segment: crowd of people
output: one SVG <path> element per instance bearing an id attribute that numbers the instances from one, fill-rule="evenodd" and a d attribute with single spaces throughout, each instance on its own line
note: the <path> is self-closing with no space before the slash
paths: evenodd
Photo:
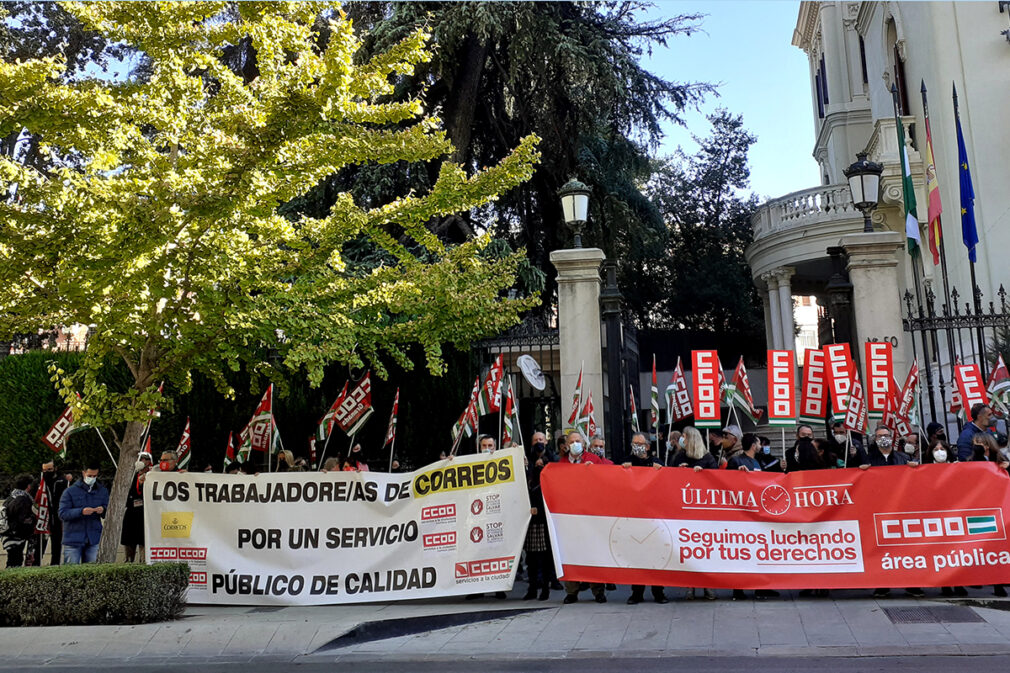
<path id="1" fill-rule="evenodd" d="M 845 431 L 841 423 L 830 424 L 824 437 L 816 437 L 812 425 L 798 424 L 792 445 L 775 452 L 768 437 L 744 432 L 736 425 L 706 432 L 705 436 L 691 425 L 655 438 L 640 432 L 633 433 L 622 467 L 640 467 L 785 472 L 853 467 L 867 469 L 884 466 L 917 466 L 923 463 L 948 464 L 972 461 L 991 461 L 1004 470 L 1010 470 L 1007 436 L 992 429 L 993 413 L 989 406 L 977 403 L 970 411 L 971 420 L 965 424 L 955 443 L 949 443 L 943 424 L 932 422 L 921 433 L 917 427 L 906 435 L 895 437 L 892 429 L 879 423 L 868 437 Z M 98 481 L 99 465 L 89 463 L 77 478 L 70 472 L 57 473 L 53 461 L 42 465 L 42 480 L 19 474 L 0 511 L 0 538 L 7 556 L 7 567 L 41 564 L 49 545 L 50 565 L 95 562 L 109 497 L 108 489 Z M 578 430 L 559 434 L 552 443 L 542 430 L 533 432 L 525 456 L 531 515 L 518 576 L 526 576 L 529 585 L 523 599 L 549 600 L 551 590 L 564 591 L 564 604 L 577 602 L 580 592 L 588 589 L 597 602 L 607 602 L 606 591 L 617 588 L 611 585 L 559 581 L 553 560 L 540 481 L 541 471 L 549 464 L 615 464 L 607 457 L 606 440 L 599 435 L 586 439 Z M 142 560 L 144 541 L 144 482 L 151 471 L 180 471 L 175 451 L 163 451 L 156 466 L 150 454 L 140 453 L 125 508 L 121 538 L 126 562 Z M 345 455 L 326 458 L 320 468 L 321 472 L 370 471 L 362 446 L 355 443 Z M 49 536 L 37 534 L 36 525 L 40 512 L 35 504 L 37 488 L 45 488 L 53 515 L 49 519 Z M 311 470 L 306 460 L 284 450 L 277 452 L 274 472 Z M 257 475 L 259 468 L 251 461 L 230 463 L 225 472 Z M 496 440 L 487 434 L 477 437 L 476 450 L 481 453 L 496 451 Z M 643 602 L 646 586 L 633 586 L 628 604 Z M 669 602 L 663 586 L 652 586 L 649 591 L 657 603 Z M 965 587 L 942 587 L 943 595 L 966 595 Z M 778 596 L 774 590 L 755 591 L 757 600 Z M 802 590 L 799 595 L 826 596 L 828 590 Z M 701 588 L 702 595 L 711 601 L 718 597 L 713 589 Z M 925 594 L 918 588 L 905 588 L 907 594 L 918 597 Z M 744 590 L 732 590 L 733 599 L 748 598 Z M 688 587 L 683 597 L 693 600 L 698 590 Z M 1004 586 L 994 586 L 996 596 L 1007 596 Z M 890 589 L 875 589 L 874 596 L 886 596 Z M 393 471 L 400 471 L 399 461 L 392 461 Z M 506 598 L 505 592 L 496 592 L 496 598 Z M 483 594 L 472 594 L 466 598 L 477 599 Z M 388 464 L 372 469 L 388 469 Z M 443 451 L 441 459 L 451 458 Z"/>

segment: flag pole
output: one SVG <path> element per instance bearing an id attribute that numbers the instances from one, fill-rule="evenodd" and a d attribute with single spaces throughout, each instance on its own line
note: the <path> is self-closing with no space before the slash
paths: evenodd
<path id="1" fill-rule="evenodd" d="M 395 446 L 396 430 L 394 424 L 393 429 L 393 436 L 390 445 L 389 467 L 388 471 L 392 474 L 392 466 L 394 454 Z M 397 388 L 396 395 L 394 402 L 394 410 L 398 411 L 398 402 L 399 388 Z M 391 417 L 395 419 L 395 416 Z"/>
<path id="2" fill-rule="evenodd" d="M 510 388 L 513 390 L 513 414 L 515 418 L 515 426 L 513 436 L 513 441 L 516 436 L 520 437 L 520 442 L 517 443 L 523 447 L 524 453 L 526 453 L 525 444 L 522 440 L 521 429 L 519 417 L 519 407 L 518 400 L 515 394 L 515 389 L 513 380 L 510 374 L 509 381 Z"/>
<path id="3" fill-rule="evenodd" d="M 319 458 L 318 463 L 319 469 L 322 469 L 323 461 L 324 463 L 327 448 L 332 434 L 332 428 L 327 434 L 323 449 Z"/>
<path id="4" fill-rule="evenodd" d="M 784 473 L 786 470 L 786 465 L 787 459 L 786 455 L 787 451 L 786 447 L 785 426 L 780 427 L 781 432 L 782 450 L 782 468 Z"/>
<path id="5" fill-rule="evenodd" d="M 848 461 L 852 439 L 851 434 L 851 430 L 847 428 L 846 433 L 845 458 L 842 466 L 847 468 Z"/>
<path id="6" fill-rule="evenodd" d="M 502 378 L 499 384 L 498 398 L 499 412 L 499 429 L 498 440 L 496 445 L 498 449 L 502 449 L 504 405 L 503 399 L 504 393 L 504 386 L 501 384 L 504 380 L 504 369 Z"/>
<path id="7" fill-rule="evenodd" d="M 107 443 L 99 429 L 95 426 L 96 433 L 97 433 L 113 464 L 118 470 L 118 465 Z"/>

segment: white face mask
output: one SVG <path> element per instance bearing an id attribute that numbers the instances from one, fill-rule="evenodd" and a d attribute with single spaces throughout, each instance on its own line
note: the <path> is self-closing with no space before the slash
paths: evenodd
<path id="1" fill-rule="evenodd" d="M 843 433 L 837 433 L 833 435 L 836 442 L 840 444 L 846 443 L 847 435 Z"/>
<path id="2" fill-rule="evenodd" d="M 762 452 L 765 454 L 769 454 L 771 453 L 771 449 L 770 445 L 764 445 L 760 448 L 762 448 Z"/>
<path id="3" fill-rule="evenodd" d="M 581 442 L 574 442 L 569 445 L 569 451 L 572 456 L 577 458 L 581 456 L 583 452 L 583 447 Z"/>
<path id="4" fill-rule="evenodd" d="M 914 454 L 917 448 L 916 444 L 909 443 L 905 443 L 904 448 L 905 453 L 910 454 Z"/>
<path id="5" fill-rule="evenodd" d="M 678 440 L 678 444 L 682 449 L 685 445 L 685 439 L 682 435 Z"/>
<path id="6" fill-rule="evenodd" d="M 939 450 L 935 450 L 933 454 L 934 462 L 939 463 L 945 463 L 947 460 L 947 452 L 941 449 Z"/>
<path id="7" fill-rule="evenodd" d="M 88 477 L 84 476 L 83 479 L 84 483 L 89 487 L 95 484 L 97 477 Z"/>

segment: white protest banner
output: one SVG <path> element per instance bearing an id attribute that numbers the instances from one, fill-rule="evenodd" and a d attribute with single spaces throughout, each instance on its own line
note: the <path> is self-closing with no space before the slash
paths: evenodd
<path id="1" fill-rule="evenodd" d="M 530 516 L 530 508 L 521 451 L 517 448 L 437 462 L 412 473 L 349 472 L 260 474 L 254 477 L 201 473 L 149 473 L 144 490 L 148 563 L 180 561 L 190 564 L 189 603 L 283 605 L 333 604 L 425 598 L 511 589 Z"/>

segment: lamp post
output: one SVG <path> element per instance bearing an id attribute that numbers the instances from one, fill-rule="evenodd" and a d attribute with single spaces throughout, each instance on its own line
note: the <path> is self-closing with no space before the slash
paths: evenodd
<path id="1" fill-rule="evenodd" d="M 864 217 L 864 233 L 872 233 L 873 231 L 870 213 L 878 206 L 880 178 L 883 171 L 883 165 L 875 162 L 868 161 L 866 153 L 861 152 L 857 154 L 857 161 L 842 171 L 847 179 L 854 206 L 862 212 Z"/>
<path id="2" fill-rule="evenodd" d="M 572 177 L 558 192 L 560 196 L 566 225 L 574 232 L 574 248 L 582 248 L 581 236 L 582 229 L 586 222 L 588 217 L 589 196 L 591 191 L 589 187 Z"/>

